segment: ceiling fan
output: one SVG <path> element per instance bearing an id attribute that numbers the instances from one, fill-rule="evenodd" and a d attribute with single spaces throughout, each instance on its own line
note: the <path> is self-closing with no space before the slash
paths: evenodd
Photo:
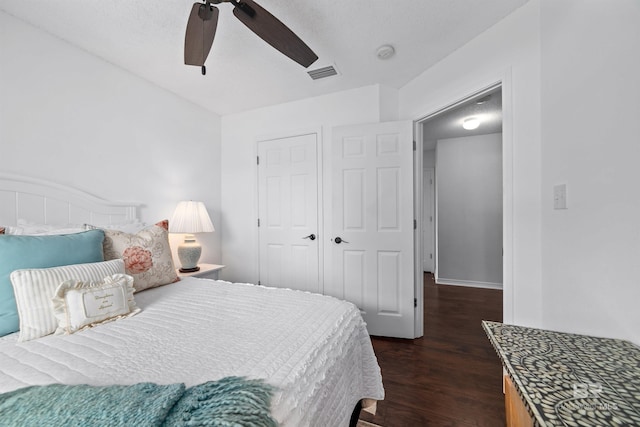
<path id="1" fill-rule="evenodd" d="M 206 68 L 204 63 L 212 46 L 217 26 L 219 11 L 213 4 L 230 3 L 234 6 L 233 14 L 245 25 L 258 36 L 285 55 L 306 68 L 319 58 L 295 33 L 269 12 L 252 0 L 206 0 L 206 3 L 194 3 L 191 10 L 186 29 L 184 57 L 186 65 L 202 66 L 202 75 L 206 74 Z"/>

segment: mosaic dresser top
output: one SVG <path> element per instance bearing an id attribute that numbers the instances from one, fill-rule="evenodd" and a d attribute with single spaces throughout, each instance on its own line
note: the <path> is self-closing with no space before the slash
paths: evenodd
<path id="1" fill-rule="evenodd" d="M 483 321 L 483 327 L 496 350 L 506 370 L 532 417 L 536 426 L 585 426 L 640 426 L 640 348 L 627 341 L 556 332 Z"/>

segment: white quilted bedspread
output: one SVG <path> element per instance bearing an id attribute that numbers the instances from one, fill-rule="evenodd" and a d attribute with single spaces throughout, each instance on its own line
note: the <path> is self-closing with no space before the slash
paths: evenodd
<path id="1" fill-rule="evenodd" d="M 50 336 L 23 343 L 16 343 L 17 334 L 0 340 L 0 393 L 31 385 L 54 383 L 103 385 L 145 382 L 169 383 L 182 382 L 188 386 L 233 375 L 261 378 L 278 387 L 272 403 L 272 412 L 282 426 L 300 427 L 307 426 L 347 426 L 354 405 L 361 398 L 383 399 L 384 395 L 379 368 L 362 318 L 355 305 L 329 297 L 290 290 L 189 278 L 178 283 L 144 291 L 135 295 L 137 305 L 143 310 L 140 314 L 67 336 Z"/>

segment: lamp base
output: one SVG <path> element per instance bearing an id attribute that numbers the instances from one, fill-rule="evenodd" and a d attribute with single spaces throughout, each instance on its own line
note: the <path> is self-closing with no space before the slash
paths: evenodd
<path id="1" fill-rule="evenodd" d="M 184 243 L 178 246 L 177 252 L 181 265 L 180 272 L 191 272 L 198 271 L 199 267 L 197 265 L 201 255 L 202 248 L 196 241 L 194 235 L 187 234 L 184 239 Z"/>

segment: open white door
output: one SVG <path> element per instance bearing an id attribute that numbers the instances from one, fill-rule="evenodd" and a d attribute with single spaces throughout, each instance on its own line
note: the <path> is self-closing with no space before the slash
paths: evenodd
<path id="1" fill-rule="evenodd" d="M 423 183 L 422 236 L 423 247 L 422 256 L 423 271 L 428 272 L 435 273 L 435 268 L 434 257 L 435 251 L 434 246 L 434 203 L 435 199 L 434 182 L 434 168 L 423 168 Z"/>
<path id="2" fill-rule="evenodd" d="M 317 134 L 304 135 L 258 142 L 259 218 L 260 283 L 264 285 L 289 288 L 322 293 L 319 278 L 318 223 Z"/>
<path id="3" fill-rule="evenodd" d="M 331 176 L 332 209 L 329 242 L 332 271 L 325 275 L 325 293 L 351 301 L 361 309 L 371 335 L 410 338 L 414 338 L 414 330 L 413 163 L 413 123 L 408 121 L 337 127 L 333 129 L 330 172 Z"/>

